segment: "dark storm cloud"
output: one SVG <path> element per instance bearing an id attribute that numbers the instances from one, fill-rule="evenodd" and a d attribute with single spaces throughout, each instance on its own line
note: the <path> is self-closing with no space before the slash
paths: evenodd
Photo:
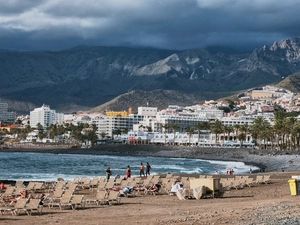
<path id="1" fill-rule="evenodd" d="M 123 45 L 143 47 L 152 47 L 174 49 L 184 49 L 204 47 L 210 45 L 228 46 L 240 48 L 260 47 L 264 44 L 270 44 L 277 40 L 300 36 L 300 19 L 298 15 L 300 7 L 297 0 L 276 1 L 272 0 L 141 0 L 112 0 L 108 1 L 100 0 L 55 0 L 47 1 L 37 0 L 25 1 L 19 0 L 1 1 L 0 15 L 0 48 L 28 50 L 53 49 L 67 48 L 79 45 Z"/>

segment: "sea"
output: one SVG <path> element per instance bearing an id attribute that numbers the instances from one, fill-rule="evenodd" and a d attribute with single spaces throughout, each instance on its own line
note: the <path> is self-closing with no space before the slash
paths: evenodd
<path id="1" fill-rule="evenodd" d="M 62 178 L 66 180 L 72 180 L 76 177 L 86 177 L 91 178 L 95 176 L 104 177 L 107 167 L 111 168 L 113 177 L 117 175 L 124 176 L 128 165 L 131 167 L 132 177 L 139 176 L 139 171 L 140 163 L 146 164 L 148 161 L 151 166 L 150 174 L 164 174 L 168 173 L 177 174 L 225 174 L 228 170 L 233 169 L 235 174 L 249 174 L 250 168 L 254 171 L 260 169 L 254 166 L 246 165 L 242 162 L 219 161 L 195 159 L 181 158 L 148 157 L 140 156 L 120 156 L 98 155 L 66 154 L 41 153 L 9 152 L 0 152 L 1 171 L 0 180 L 12 180 L 35 181 L 54 181 L 58 178 Z"/>

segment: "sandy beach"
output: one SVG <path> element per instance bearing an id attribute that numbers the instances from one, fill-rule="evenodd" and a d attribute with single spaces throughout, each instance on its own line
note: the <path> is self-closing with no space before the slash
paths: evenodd
<path id="1" fill-rule="evenodd" d="M 254 184 L 250 187 L 226 190 L 223 197 L 219 198 L 195 199 L 180 200 L 175 196 L 171 196 L 166 194 L 152 195 L 136 195 L 121 199 L 121 203 L 117 205 L 108 205 L 100 207 L 93 205 L 88 205 L 83 209 L 74 210 L 44 207 L 42 215 L 36 213 L 31 216 L 24 214 L 17 216 L 13 216 L 9 214 L 1 215 L 0 218 L 1 224 L 11 224 L 15 225 L 28 224 L 120 224 L 248 224 L 300 224 L 299 196 L 292 196 L 290 190 L 289 181 L 292 175 L 300 175 L 298 154 L 289 152 L 274 152 L 262 150 L 231 148 L 226 149 L 212 148 L 169 147 L 163 146 L 123 146 L 113 145 L 111 146 L 101 146 L 91 149 L 4 149 L 0 151 L 39 151 L 55 153 L 80 154 L 137 155 L 144 155 L 172 157 L 197 158 L 215 160 L 239 161 L 258 166 L 265 169 L 265 172 L 256 171 L 255 175 L 271 175 L 270 184 Z M 95 193 L 83 190 L 79 194 L 84 194 L 85 198 L 91 198 Z"/>

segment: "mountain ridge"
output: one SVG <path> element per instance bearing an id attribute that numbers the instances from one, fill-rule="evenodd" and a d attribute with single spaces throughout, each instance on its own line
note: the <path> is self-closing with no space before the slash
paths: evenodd
<path id="1" fill-rule="evenodd" d="M 293 38 L 274 42 L 271 47 L 265 46 L 259 49 L 254 49 L 251 54 L 223 51 L 209 51 L 205 49 L 192 49 L 184 51 L 179 51 L 122 47 L 107 47 L 103 46 L 89 47 L 80 47 L 58 51 L 36 52 L 0 52 L 0 99 L 12 102 L 21 102 L 24 107 L 17 107 L 18 103 L 9 108 L 19 112 L 29 111 L 45 103 L 58 111 L 69 112 L 91 109 L 110 101 L 118 96 L 135 91 L 147 91 L 151 94 L 162 95 L 162 100 L 164 95 L 172 99 L 170 93 L 178 97 L 178 102 L 182 101 L 184 95 L 188 103 L 200 101 L 211 98 L 211 92 L 221 97 L 229 93 L 234 93 L 251 88 L 268 84 L 274 84 L 294 73 L 300 72 L 300 38 Z M 128 105 L 123 107 L 131 107 L 128 101 Z"/>

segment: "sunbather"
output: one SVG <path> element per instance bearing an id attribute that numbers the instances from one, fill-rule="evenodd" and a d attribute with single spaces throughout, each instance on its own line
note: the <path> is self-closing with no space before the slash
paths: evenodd
<path id="1" fill-rule="evenodd" d="M 7 187 L 4 183 L 0 183 L 0 190 L 5 189 L 7 189 Z"/>

